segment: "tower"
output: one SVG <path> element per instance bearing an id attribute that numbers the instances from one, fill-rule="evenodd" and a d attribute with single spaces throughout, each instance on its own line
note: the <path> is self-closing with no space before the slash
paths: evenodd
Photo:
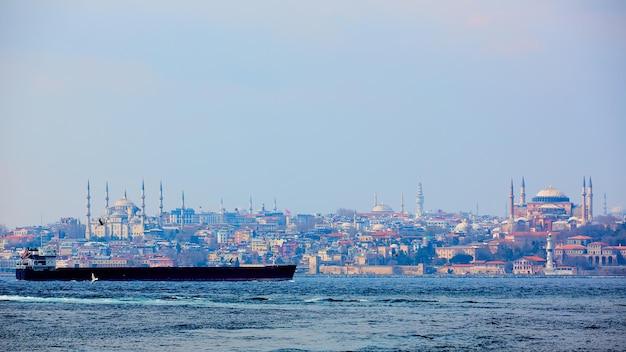
<path id="1" fill-rule="evenodd" d="M 375 208 L 378 204 L 377 199 L 377 194 L 375 191 L 374 196 L 374 206 Z"/>
<path id="2" fill-rule="evenodd" d="M 160 199 L 159 212 L 159 223 L 161 223 L 161 221 L 163 213 L 163 192 L 162 181 L 160 181 L 160 194 L 159 201 Z"/>
<path id="3" fill-rule="evenodd" d="M 416 218 L 418 218 L 422 217 L 423 212 L 424 198 L 422 187 L 422 183 L 420 181 L 418 184 L 416 199 L 417 206 L 416 211 Z"/>
<path id="4" fill-rule="evenodd" d="M 582 194 L 581 215 L 581 224 L 582 226 L 586 225 L 587 219 L 587 208 L 586 199 L 587 201 L 586 192 L 586 180 L 584 176 L 583 179 Z"/>
<path id="5" fill-rule="evenodd" d="M 589 176 L 589 186 L 587 189 L 587 221 L 592 223 L 593 219 L 593 186 L 591 183 L 591 176 Z"/>
<path id="6" fill-rule="evenodd" d="M 274 197 L 274 201 L 273 212 L 276 213 L 277 211 L 277 204 L 276 197 Z"/>
<path id="7" fill-rule="evenodd" d="M 402 192 L 401 194 L 401 198 L 400 203 L 401 201 L 400 208 L 400 212 L 403 213 L 404 213 L 404 197 Z"/>
<path id="8" fill-rule="evenodd" d="M 92 233 L 91 229 L 91 225 L 90 198 L 90 188 L 89 179 L 87 184 L 86 203 L 86 216 L 87 220 L 86 225 L 86 232 L 85 236 L 87 240 L 91 239 Z"/>
<path id="9" fill-rule="evenodd" d="M 525 186 L 525 182 L 524 178 L 522 178 L 520 190 L 520 206 L 522 206 L 526 204 L 526 199 Z"/>
<path id="10" fill-rule="evenodd" d="M 514 196 L 513 185 L 513 181 L 511 178 L 511 183 L 509 195 L 509 217 L 511 221 L 511 231 L 513 231 L 513 225 L 512 221 L 514 218 Z"/>
<path id="11" fill-rule="evenodd" d="M 249 202 L 249 214 L 253 214 L 253 207 L 252 202 L 252 198 L 250 195 Z"/>
<path id="12" fill-rule="evenodd" d="M 225 214 L 225 210 L 222 196 L 220 199 L 220 212 L 221 214 Z"/>
<path id="13" fill-rule="evenodd" d="M 552 271 L 554 268 L 553 246 L 553 240 L 551 234 L 549 233 L 548 235 L 546 247 L 546 271 Z"/>

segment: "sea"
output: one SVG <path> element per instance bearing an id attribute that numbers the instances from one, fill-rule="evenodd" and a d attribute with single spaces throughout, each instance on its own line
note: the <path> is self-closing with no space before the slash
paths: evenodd
<path id="1" fill-rule="evenodd" d="M 352 351 L 626 351 L 626 277 L 346 277 L 302 276 L 296 275 L 293 280 L 274 282 L 47 282 L 18 281 L 11 277 L 0 277 L 0 351 Z"/>

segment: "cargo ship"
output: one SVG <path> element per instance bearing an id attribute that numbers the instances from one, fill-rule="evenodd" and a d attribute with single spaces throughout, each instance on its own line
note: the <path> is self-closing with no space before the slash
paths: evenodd
<path id="1" fill-rule="evenodd" d="M 16 279 L 21 280 L 46 281 L 52 280 L 71 281 L 176 281 L 267 281 L 292 280 L 297 265 L 237 266 L 239 265 L 208 267 L 97 267 L 56 268 L 56 248 L 49 247 L 47 248 L 28 248 L 22 252 L 16 266 Z"/>

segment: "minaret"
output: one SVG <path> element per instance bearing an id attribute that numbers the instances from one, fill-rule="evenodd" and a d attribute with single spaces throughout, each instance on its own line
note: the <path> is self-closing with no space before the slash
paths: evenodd
<path id="1" fill-rule="evenodd" d="M 418 184 L 416 200 L 417 204 L 416 213 L 416 218 L 418 218 L 422 217 L 423 212 L 424 198 L 422 188 L 422 184 L 420 181 Z"/>
<path id="2" fill-rule="evenodd" d="M 273 212 L 276 213 L 277 211 L 277 206 L 276 197 L 274 197 L 274 203 Z"/>
<path id="3" fill-rule="evenodd" d="M 524 206 L 526 203 L 525 183 L 524 177 L 523 177 L 521 182 L 520 195 L 520 206 Z"/>
<path id="4" fill-rule="evenodd" d="M 109 196 L 108 181 L 106 181 L 105 186 L 105 212 L 109 207 Z"/>
<path id="5" fill-rule="evenodd" d="M 90 198 L 90 188 L 89 179 L 87 184 L 86 205 L 86 216 L 87 220 L 86 227 L 86 232 L 85 236 L 87 240 L 91 239 L 92 233 L 91 229 L 91 225 Z"/>
<path id="6" fill-rule="evenodd" d="M 374 206 L 375 208 L 378 204 L 377 199 L 377 194 L 375 191 L 374 196 Z"/>
<path id="7" fill-rule="evenodd" d="M 513 181 L 511 178 L 511 183 L 509 195 L 509 216 L 510 220 L 512 220 L 514 219 L 514 200 Z M 511 221 L 511 231 L 513 231 L 513 222 Z"/>
<path id="8" fill-rule="evenodd" d="M 553 243 L 552 234 L 551 236 L 550 232 L 548 235 L 546 247 L 546 271 L 553 271 L 554 269 L 553 245 Z"/>
<path id="9" fill-rule="evenodd" d="M 249 214 L 251 214 L 252 216 L 253 212 L 252 198 L 250 195 L 249 204 Z"/>
<path id="10" fill-rule="evenodd" d="M 589 176 L 589 186 L 587 189 L 587 221 L 592 223 L 593 219 L 593 186 L 591 183 L 591 176 Z"/>
<path id="11" fill-rule="evenodd" d="M 141 209 L 142 213 L 141 218 L 141 225 L 143 230 L 145 230 L 145 221 L 146 217 L 145 212 L 145 192 L 144 181 L 142 178 L 141 195 Z"/>
<path id="12" fill-rule="evenodd" d="M 225 210 L 222 196 L 220 199 L 220 212 L 221 214 L 225 214 Z"/>
<path id="13" fill-rule="evenodd" d="M 603 203 L 603 215 L 606 216 L 607 216 L 608 212 L 607 214 L 607 208 L 606 193 L 604 193 L 603 200 L 604 200 Z"/>
<path id="14" fill-rule="evenodd" d="M 586 193 L 586 180 L 584 176 L 583 179 L 582 194 L 581 215 L 581 224 L 582 226 L 586 225 L 587 219 L 587 214 Z"/>
<path id="15" fill-rule="evenodd" d="M 401 198 L 400 202 L 401 200 L 400 212 L 403 213 L 404 213 L 404 197 L 402 192 L 401 194 Z"/>

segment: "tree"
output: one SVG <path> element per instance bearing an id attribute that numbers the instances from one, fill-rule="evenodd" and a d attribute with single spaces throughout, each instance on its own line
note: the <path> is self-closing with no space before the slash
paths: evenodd
<path id="1" fill-rule="evenodd" d="M 352 218 L 356 212 L 355 210 L 343 208 L 338 208 L 336 214 L 337 216 L 345 218 Z"/>
<path id="2" fill-rule="evenodd" d="M 472 255 L 464 254 L 458 254 L 454 256 L 448 261 L 452 264 L 468 264 L 475 259 L 474 258 Z"/>

